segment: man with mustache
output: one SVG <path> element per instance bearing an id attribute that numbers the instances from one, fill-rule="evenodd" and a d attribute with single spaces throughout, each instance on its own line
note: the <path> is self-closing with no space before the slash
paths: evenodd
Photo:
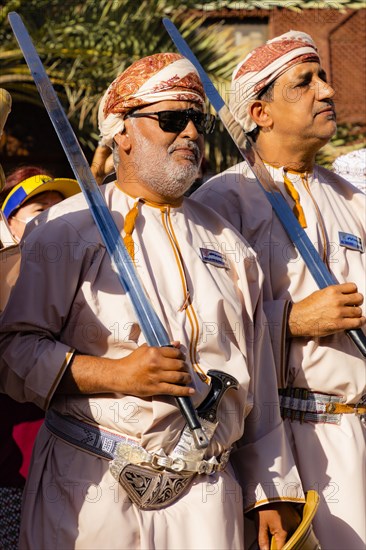
<path id="1" fill-rule="evenodd" d="M 290 31 L 257 48 L 240 63 L 233 74 L 230 102 L 231 112 L 252 140 L 279 190 L 287 201 L 318 251 L 321 259 L 339 283 L 319 291 L 310 272 L 286 234 L 265 196 L 245 163 L 235 166 L 208 182 L 194 194 L 195 199 L 212 207 L 234 225 L 254 248 L 265 275 L 264 291 L 265 311 L 269 322 L 276 361 L 281 410 L 305 490 L 317 489 L 321 496 L 321 503 L 313 525 L 322 546 L 328 550 L 360 550 L 366 544 L 365 473 L 365 427 L 362 421 L 365 417 L 365 360 L 345 333 L 346 329 L 365 328 L 364 296 L 366 291 L 365 258 L 366 235 L 365 228 L 365 196 L 342 178 L 315 164 L 315 155 L 337 131 L 333 99 L 335 92 L 327 81 L 315 45 L 310 36 L 302 32 Z"/>
<path id="2" fill-rule="evenodd" d="M 25 496 L 19 548 L 191 549 L 244 548 L 243 510 L 251 510 L 258 520 L 260 549 L 269 550 L 269 532 L 280 549 L 299 521 L 293 504 L 302 504 L 304 499 L 279 412 L 275 371 L 268 330 L 263 317 L 261 295 L 262 275 L 254 255 L 243 239 L 210 209 L 182 196 L 197 177 L 203 152 L 203 135 L 212 130 L 214 118 L 204 112 L 205 99 L 201 82 L 193 66 L 178 54 L 157 54 L 135 62 L 110 85 L 101 102 L 99 121 L 102 143 L 112 148 L 117 180 L 101 188 L 149 299 L 171 338 L 172 347 L 148 347 L 129 298 L 122 289 L 82 195 L 49 210 L 47 225 L 42 222 L 24 237 L 21 273 L 2 319 L 1 350 L 1 384 L 15 399 L 32 401 L 47 411 L 45 423 L 37 439 Z M 197 407 L 209 393 L 211 369 L 234 376 L 239 388 L 226 391 L 221 401 L 214 433 L 215 413 L 207 428 L 209 447 L 201 452 L 193 446 L 189 432 L 181 437 L 185 422 L 175 402 L 175 396 L 190 396 Z M 241 258 L 227 261 L 223 250 L 237 248 Z"/>

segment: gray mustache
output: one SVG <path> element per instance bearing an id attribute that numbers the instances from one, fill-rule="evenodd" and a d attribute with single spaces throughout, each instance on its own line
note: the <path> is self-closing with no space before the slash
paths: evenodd
<path id="1" fill-rule="evenodd" d="M 317 113 L 322 112 L 325 108 L 330 107 L 331 107 L 335 114 L 335 105 L 333 100 L 329 100 L 324 102 L 321 108 L 320 107 Z"/>
<path id="2" fill-rule="evenodd" d="M 169 154 L 173 152 L 177 149 L 184 148 L 191 150 L 193 152 L 197 162 L 200 160 L 201 153 L 199 148 L 196 143 L 191 141 L 186 141 L 188 142 L 182 142 L 173 144 L 168 148 L 168 152 Z"/>

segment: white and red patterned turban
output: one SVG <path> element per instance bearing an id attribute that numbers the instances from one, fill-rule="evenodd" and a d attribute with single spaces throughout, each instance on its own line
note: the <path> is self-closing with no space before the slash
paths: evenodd
<path id="1" fill-rule="evenodd" d="M 105 93 L 99 107 L 98 119 L 102 145 L 112 146 L 114 135 L 122 131 L 124 127 L 124 117 L 130 110 L 150 104 L 166 100 L 187 101 L 193 101 L 204 107 L 205 103 L 205 97 L 203 87 L 197 71 L 191 63 L 181 55 L 173 53 L 159 53 L 136 61 L 114 80 Z"/>
<path id="2" fill-rule="evenodd" d="M 239 63 L 233 73 L 229 106 L 231 111 L 235 118 L 248 133 L 257 126 L 248 113 L 248 109 L 251 103 L 263 89 L 294 65 L 305 62 L 313 61 L 320 62 L 319 56 L 314 42 L 308 34 L 297 31 L 290 31 L 269 41 L 253 50 L 244 60 Z"/>

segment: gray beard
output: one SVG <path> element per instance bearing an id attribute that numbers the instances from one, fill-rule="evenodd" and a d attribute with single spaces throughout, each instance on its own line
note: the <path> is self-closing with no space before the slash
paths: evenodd
<path id="1" fill-rule="evenodd" d="M 190 163 L 186 165 L 181 165 L 171 157 L 171 152 L 175 150 L 176 145 L 171 145 L 167 150 L 160 146 L 158 146 L 136 132 L 135 138 L 139 148 L 139 157 L 143 159 L 135 168 L 137 176 L 151 190 L 160 195 L 173 199 L 181 198 L 199 176 L 199 167 L 201 154 L 198 147 L 194 142 L 187 140 L 183 141 L 187 145 L 189 142 L 189 146 L 196 154 L 197 164 Z"/>

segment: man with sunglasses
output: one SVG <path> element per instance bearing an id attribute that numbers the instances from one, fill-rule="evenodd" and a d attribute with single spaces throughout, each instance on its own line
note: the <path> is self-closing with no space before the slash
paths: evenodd
<path id="1" fill-rule="evenodd" d="M 265 276 L 264 292 L 265 310 L 271 329 L 277 367 L 281 409 L 305 489 L 316 489 L 322 498 L 314 523 L 314 528 L 323 548 L 334 550 L 359 550 L 366 546 L 366 482 L 365 471 L 366 439 L 365 420 L 366 416 L 365 359 L 344 331 L 359 328 L 365 331 L 366 255 L 366 202 L 364 194 L 341 177 L 315 164 L 315 155 L 336 132 L 336 119 L 333 100 L 336 92 L 327 81 L 316 46 L 309 35 L 296 31 L 290 31 L 257 48 L 240 63 L 233 74 L 230 107 L 234 116 L 253 140 L 254 144 L 276 184 L 319 253 L 321 260 L 339 283 L 319 291 L 310 271 L 285 232 L 265 196 L 244 162 L 215 177 L 196 192 L 195 199 L 214 208 L 233 224 L 255 249 Z"/>
<path id="2" fill-rule="evenodd" d="M 275 377 L 268 332 L 262 312 L 261 293 L 262 276 L 253 253 L 237 233 L 226 227 L 226 222 L 211 210 L 182 196 L 197 176 L 203 152 L 203 134 L 213 130 L 213 117 L 205 114 L 203 87 L 193 66 L 178 54 L 158 54 L 135 62 L 111 84 L 101 101 L 99 115 L 102 143 L 112 148 L 118 180 L 101 188 L 148 296 L 171 338 L 172 347 L 148 348 L 129 299 L 121 287 L 82 196 L 49 210 L 47 225 L 41 222 L 24 238 L 23 267 L 3 318 L 1 340 L 1 377 L 3 388 L 16 399 L 33 401 L 47 411 L 45 424 L 36 443 L 32 467 L 26 488 L 20 543 L 20 548 L 191 549 L 244 548 L 243 509 L 258 514 L 260 549 L 269 549 L 269 531 L 280 548 L 299 520 L 291 503 L 302 504 L 303 496 L 278 410 Z M 210 370 L 221 371 L 223 384 L 216 398 L 222 401 L 212 403 L 206 427 L 209 445 L 205 451 L 196 450 L 184 428 L 185 423 L 173 397 L 190 395 L 196 408 L 210 392 Z M 236 261 L 226 256 L 227 249 L 239 252 Z M 228 382 L 236 387 L 225 391 Z"/>

